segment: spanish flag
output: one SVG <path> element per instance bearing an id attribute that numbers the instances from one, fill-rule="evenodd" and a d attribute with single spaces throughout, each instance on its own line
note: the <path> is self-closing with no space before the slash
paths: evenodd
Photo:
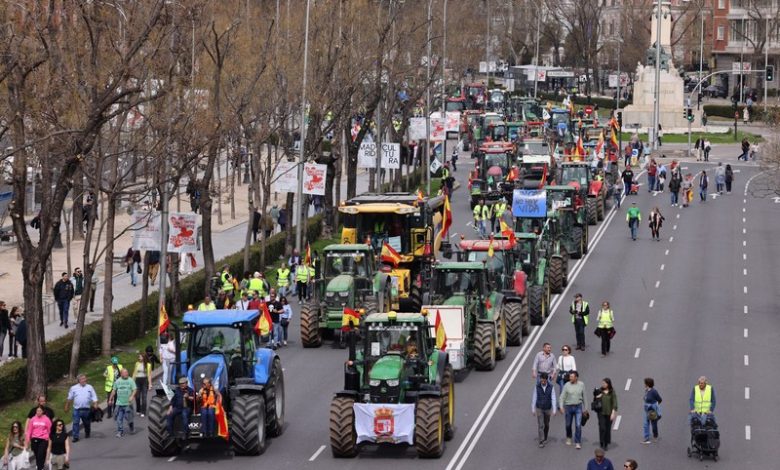
<path id="1" fill-rule="evenodd" d="M 452 224 L 452 215 L 451 208 L 448 195 L 445 195 L 443 214 L 442 227 L 439 236 L 441 240 L 444 240 Z"/>
<path id="2" fill-rule="evenodd" d="M 494 238 L 492 234 L 491 234 L 489 239 L 488 252 L 487 250 L 488 257 L 491 257 L 491 259 L 494 255 L 494 250 L 493 246 Z"/>
<path id="3" fill-rule="evenodd" d="M 598 143 L 597 144 L 595 150 L 595 152 L 597 156 L 603 154 L 604 150 L 605 139 L 604 136 L 604 131 L 602 130 L 599 135 Z"/>
<path id="4" fill-rule="evenodd" d="M 397 267 L 401 260 L 400 254 L 396 251 L 385 241 L 382 246 L 381 253 L 381 261 L 392 264 L 395 267 Z"/>
<path id="5" fill-rule="evenodd" d="M 268 335 L 271 329 L 272 325 L 272 319 L 269 310 L 265 301 L 261 300 L 260 305 L 260 316 L 255 326 L 254 331 L 258 336 L 263 336 Z"/>
<path id="6" fill-rule="evenodd" d="M 224 409 L 222 405 L 221 400 L 216 403 L 215 414 L 218 436 L 224 438 L 225 440 L 229 440 L 228 420 Z"/>
<path id="7" fill-rule="evenodd" d="M 170 324 L 170 321 L 164 305 L 162 305 L 159 312 L 159 318 L 158 322 L 159 326 L 159 334 L 162 335 L 166 331 Z"/>
<path id="8" fill-rule="evenodd" d="M 510 248 L 515 247 L 516 239 L 514 231 L 508 226 L 504 220 L 500 220 L 500 227 L 502 235 L 508 238 L 510 244 Z"/>
<path id="9" fill-rule="evenodd" d="M 577 140 L 576 145 L 574 156 L 583 157 L 586 155 L 585 150 L 583 145 L 582 136 L 579 136 Z"/>
<path id="10" fill-rule="evenodd" d="M 438 309 L 435 322 L 436 348 L 442 351 L 446 351 L 446 346 L 447 338 L 445 330 L 441 320 L 440 313 Z"/>
<path id="11" fill-rule="evenodd" d="M 359 316 L 358 312 L 348 307 L 344 307 L 342 318 L 342 331 L 348 331 L 354 327 L 358 327 L 359 323 Z"/>
<path id="12" fill-rule="evenodd" d="M 311 263 L 311 250 L 310 245 L 307 241 L 306 250 L 304 261 L 304 266 L 309 266 Z"/>

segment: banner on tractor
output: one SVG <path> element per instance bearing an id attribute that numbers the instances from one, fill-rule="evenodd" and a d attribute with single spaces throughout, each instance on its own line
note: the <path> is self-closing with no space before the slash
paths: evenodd
<path id="1" fill-rule="evenodd" d="M 414 440 L 415 418 L 415 404 L 374 404 L 354 403 L 355 427 L 358 443 L 365 441 L 379 443 L 406 443 L 413 446 Z"/>
<path id="2" fill-rule="evenodd" d="M 515 189 L 513 195 L 512 212 L 514 217 L 546 217 L 546 194 L 545 190 L 525 190 Z"/>

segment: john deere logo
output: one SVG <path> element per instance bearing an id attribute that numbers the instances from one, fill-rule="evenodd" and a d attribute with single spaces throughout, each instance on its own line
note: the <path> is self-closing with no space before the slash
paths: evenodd
<path id="1" fill-rule="evenodd" d="M 378 438 L 387 437 L 392 437 L 394 433 L 394 427 L 395 423 L 392 409 L 382 407 L 384 408 L 377 408 L 374 413 L 374 432 Z"/>

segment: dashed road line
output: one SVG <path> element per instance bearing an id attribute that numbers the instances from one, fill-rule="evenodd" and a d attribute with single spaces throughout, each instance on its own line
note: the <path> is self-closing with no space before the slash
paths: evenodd
<path id="1" fill-rule="evenodd" d="M 748 328 L 744 328 L 743 334 L 744 338 L 748 338 L 749 334 L 749 332 Z"/>
<path id="2" fill-rule="evenodd" d="M 662 271 L 664 270 L 665 266 L 665 264 L 661 264 L 660 269 Z"/>
<path id="3" fill-rule="evenodd" d="M 746 204 L 747 200 L 748 199 L 743 199 L 743 204 Z"/>
<path id="4" fill-rule="evenodd" d="M 745 268 L 743 268 L 743 275 L 746 276 L 747 276 L 747 269 Z"/>
<path id="5" fill-rule="evenodd" d="M 676 230 L 677 229 L 677 225 L 676 224 L 673 226 L 673 230 Z"/>
<path id="6" fill-rule="evenodd" d="M 669 254 L 669 249 L 666 249 L 665 252 L 665 256 L 668 256 Z"/>
<path id="7" fill-rule="evenodd" d="M 746 425 L 745 428 L 745 439 L 747 440 L 751 440 L 751 427 L 750 425 Z"/>
<path id="8" fill-rule="evenodd" d="M 631 378 L 628 378 L 626 382 L 626 383 L 624 390 L 629 392 L 631 384 L 632 380 Z"/>
<path id="9" fill-rule="evenodd" d="M 676 216 L 676 218 L 680 219 L 678 218 L 680 218 L 680 214 L 678 213 Z"/>
<path id="10" fill-rule="evenodd" d="M 742 219 L 743 224 L 744 223 L 746 223 L 746 219 L 744 216 Z"/>
<path id="11" fill-rule="evenodd" d="M 648 327 L 648 322 L 644 322 L 643 324 L 642 331 L 646 331 Z"/>
<path id="12" fill-rule="evenodd" d="M 672 235 L 669 239 L 669 242 L 673 242 L 674 238 Z"/>
<path id="13" fill-rule="evenodd" d="M 749 400 L 750 398 L 750 387 L 747 387 L 746 385 L 744 395 L 745 396 L 745 400 Z"/>
<path id="14" fill-rule="evenodd" d="M 743 240 L 742 245 L 743 243 L 743 247 L 746 247 L 746 240 Z"/>
<path id="15" fill-rule="evenodd" d="M 620 425 L 622 416 L 620 415 L 618 415 L 615 420 L 614 427 L 613 425 L 613 430 L 616 431 L 618 430 Z"/>
<path id="16" fill-rule="evenodd" d="M 744 364 L 745 366 L 749 366 L 749 355 L 744 355 Z"/>
<path id="17" fill-rule="evenodd" d="M 748 292 L 748 290 L 747 286 L 743 286 L 743 290 L 744 294 L 747 294 Z"/>
<path id="18" fill-rule="evenodd" d="M 326 446 L 325 445 L 321 445 L 318 449 L 309 459 L 310 462 L 315 460 L 326 448 Z"/>
<path id="19" fill-rule="evenodd" d="M 744 206 L 742 209 L 743 214 L 744 213 L 746 212 L 746 208 Z"/>
<path id="20" fill-rule="evenodd" d="M 743 260 L 746 260 L 747 258 L 747 257 L 746 253 L 743 253 Z"/>
<path id="21" fill-rule="evenodd" d="M 743 310 L 744 314 L 748 314 L 748 305 L 744 305 L 744 306 Z"/>
<path id="22" fill-rule="evenodd" d="M 653 308 L 654 304 L 654 299 L 651 299 L 649 303 L 649 308 Z"/>
<path id="23" fill-rule="evenodd" d="M 659 288 L 660 284 L 660 280 L 658 280 L 657 282 L 656 280 L 655 287 L 656 289 Z"/>
<path id="24" fill-rule="evenodd" d="M 742 233 L 745 234 L 746 234 L 746 228 L 743 227 L 742 229 Z"/>
<path id="25" fill-rule="evenodd" d="M 635 355 L 634 353 L 634 358 L 638 358 L 640 354 L 641 350 L 641 348 L 636 348 Z"/>

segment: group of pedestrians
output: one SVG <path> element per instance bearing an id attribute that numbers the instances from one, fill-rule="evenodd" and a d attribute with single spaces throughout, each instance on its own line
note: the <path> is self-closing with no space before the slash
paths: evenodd
<path id="1" fill-rule="evenodd" d="M 46 397 L 42 395 L 37 398 L 37 404 L 30 410 L 24 424 L 20 421 L 13 421 L 6 439 L 1 463 L 10 470 L 20 470 L 29 468 L 31 458 L 35 463 L 35 469 L 40 470 L 47 468 L 54 470 L 62 470 L 68 467 L 70 462 L 71 442 L 70 435 L 62 419 L 56 417 L 53 409 L 47 405 Z"/>
<path id="2" fill-rule="evenodd" d="M 507 218 L 511 218 L 511 206 L 502 198 L 492 204 L 488 204 L 485 199 L 481 199 L 474 207 L 472 211 L 474 227 L 478 232 L 481 238 L 487 238 L 490 233 L 500 231 L 500 223 L 503 219 L 506 222 Z"/>
<path id="3" fill-rule="evenodd" d="M 27 322 L 23 311 L 21 307 L 15 306 L 9 311 L 5 302 L 0 300 L 0 362 L 2 359 L 6 337 L 8 344 L 6 359 L 16 358 L 20 356 L 26 359 L 27 343 Z"/>

